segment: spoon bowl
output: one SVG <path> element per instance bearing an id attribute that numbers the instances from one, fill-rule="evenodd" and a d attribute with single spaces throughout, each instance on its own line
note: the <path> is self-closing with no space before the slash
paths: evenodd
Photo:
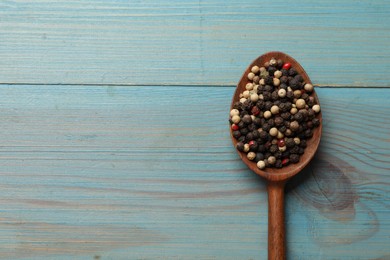
<path id="1" fill-rule="evenodd" d="M 285 238 L 284 215 L 284 191 L 285 183 L 292 177 L 298 173 L 310 162 L 318 148 L 320 141 L 322 130 L 322 117 L 321 112 L 315 116 L 320 122 L 319 126 L 313 129 L 313 136 L 307 140 L 307 145 L 298 163 L 288 165 L 281 168 L 266 168 L 262 170 L 258 168 L 255 162 L 249 160 L 244 152 L 237 151 L 243 162 L 254 172 L 267 180 L 268 202 L 269 209 L 268 212 L 268 260 L 278 260 L 285 259 Z M 290 63 L 293 68 L 302 76 L 305 83 L 312 83 L 309 77 L 301 65 L 297 61 L 287 54 L 280 52 L 269 52 L 260 56 L 251 63 L 245 71 L 238 84 L 234 93 L 231 105 L 231 109 L 233 109 L 234 103 L 240 100 L 240 93 L 246 90 L 246 85 L 250 82 L 247 76 L 253 66 L 257 66 L 262 67 L 265 62 L 269 61 L 273 58 L 280 59 L 285 63 Z M 233 136 L 233 132 L 230 127 L 230 133 L 234 148 L 237 144 L 237 140 Z M 316 105 L 320 102 L 314 90 L 311 95 L 314 97 Z"/>

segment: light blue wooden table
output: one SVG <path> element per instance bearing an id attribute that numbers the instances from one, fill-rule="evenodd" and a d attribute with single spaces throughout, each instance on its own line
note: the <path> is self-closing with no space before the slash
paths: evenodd
<path id="1" fill-rule="evenodd" d="M 361 0 L 299 1 L 219 1 L 82 1 L 12 0 L 0 2 L 0 116 L 1 122 L 0 149 L 0 259 L 267 259 L 267 198 L 264 180 L 250 172 L 240 160 L 230 141 L 227 117 L 234 88 L 244 70 L 253 59 L 268 51 L 276 50 L 288 53 L 301 63 L 316 86 L 323 110 L 323 136 L 318 154 L 311 165 L 289 183 L 286 193 L 287 259 L 390 259 L 390 2 Z"/>

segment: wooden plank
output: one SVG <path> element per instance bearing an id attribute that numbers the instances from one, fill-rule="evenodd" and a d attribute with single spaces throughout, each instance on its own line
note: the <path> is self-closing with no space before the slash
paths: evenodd
<path id="1" fill-rule="evenodd" d="M 0 2 L 0 83 L 71 84 L 129 84 L 154 85 L 167 84 L 190 85 L 235 85 L 246 67 L 254 58 L 268 51 L 278 50 L 292 55 L 303 65 L 316 84 L 328 86 L 389 86 L 390 72 L 390 2 L 364 0 L 357 2 L 352 0 L 338 1 L 305 0 L 300 2 L 289 0 L 257 1 L 253 0 L 237 1 L 130 1 L 106 1 L 102 0 L 86 1 L 77 0 L 67 1 L 28 0 L 10 1 Z"/>
<path id="2" fill-rule="evenodd" d="M 0 142 L 1 187 L 0 192 L 0 258 L 5 259 L 130 259 L 266 259 L 267 222 L 265 183 L 249 171 L 240 161 L 230 142 L 227 118 L 233 87 L 173 87 L 53 86 L 3 85 L 0 89 L 0 116 L 2 123 Z M 390 121 L 388 97 L 390 89 L 340 89 L 320 88 L 318 92 L 322 105 L 324 129 L 320 150 L 313 164 L 290 183 L 287 193 L 286 208 L 288 251 L 289 259 L 387 259 L 390 255 L 388 246 L 390 199 L 389 155 Z"/>

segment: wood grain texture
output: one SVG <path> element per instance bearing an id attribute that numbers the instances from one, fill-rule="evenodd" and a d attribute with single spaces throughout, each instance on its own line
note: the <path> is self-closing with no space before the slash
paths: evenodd
<path id="1" fill-rule="evenodd" d="M 157 85 L 166 84 L 189 85 L 235 85 L 246 67 L 254 58 L 266 52 L 276 50 L 288 53 L 301 63 L 316 84 L 330 86 L 389 86 L 390 72 L 390 1 L 314 0 L 295 1 L 289 0 L 257 1 L 253 0 L 237 1 L 156 1 L 131 1 L 77 0 L 47 1 L 8 0 L 0 2 L 0 83 L 73 84 L 124 84 Z"/>
<path id="2" fill-rule="evenodd" d="M 2 129 L 0 137 L 0 259 L 7 259 L 263 259 L 267 257 L 267 200 L 265 183 L 260 177 L 250 172 L 240 160 L 230 141 L 227 118 L 231 99 L 234 91 L 233 87 L 179 87 L 59 86 L 2 85 L 0 89 L 0 114 Z M 323 117 L 323 134 L 319 152 L 311 165 L 288 183 L 286 198 L 287 259 L 389 259 L 390 163 L 390 140 L 389 89 L 339 89 L 319 88 L 317 92 L 321 101 Z"/>

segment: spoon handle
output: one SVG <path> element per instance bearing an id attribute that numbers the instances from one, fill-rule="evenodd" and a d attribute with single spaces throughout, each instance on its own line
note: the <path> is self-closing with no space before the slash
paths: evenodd
<path id="1" fill-rule="evenodd" d="M 284 211 L 284 192 L 285 182 L 274 182 L 270 181 L 267 186 L 268 192 L 268 208 L 269 206 L 268 215 L 268 260 L 285 260 L 286 257 L 285 252 L 285 234 Z"/>

